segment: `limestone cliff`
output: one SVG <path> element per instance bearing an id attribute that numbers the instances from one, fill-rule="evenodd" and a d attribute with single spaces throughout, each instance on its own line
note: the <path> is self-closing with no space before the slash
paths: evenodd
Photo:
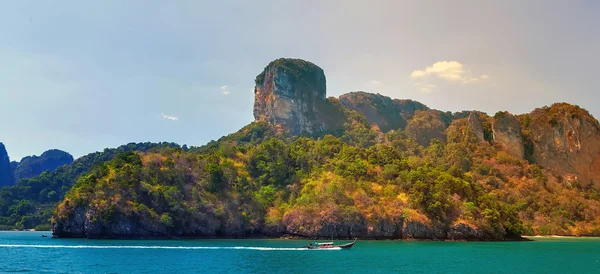
<path id="1" fill-rule="evenodd" d="M 4 186 L 11 185 L 14 183 L 14 179 L 12 171 L 10 159 L 8 155 L 5 147 L 3 143 L 0 142 L 0 187 Z"/>
<path id="2" fill-rule="evenodd" d="M 52 227 L 54 237 L 63 238 L 87 238 L 91 239 L 106 238 L 110 239 L 147 238 L 216 238 L 277 237 L 288 235 L 311 238 L 326 238 L 330 237 L 341 238 L 382 239 L 425 239 L 448 240 L 503 240 L 505 235 L 485 233 L 467 224 L 458 223 L 449 227 L 434 227 L 430 224 L 401 218 L 395 221 L 383 219 L 373 222 L 350 220 L 343 220 L 339 222 L 330 222 L 323 219 L 333 216 L 317 216 L 298 211 L 294 211 L 286 215 L 281 225 L 270 227 L 271 226 L 250 227 L 244 222 L 242 216 L 228 216 L 229 220 L 224 220 L 213 215 L 209 212 L 202 212 L 203 219 L 197 219 L 185 226 L 173 227 L 143 216 L 132 217 L 120 215 L 113 216 L 110 220 L 104 220 L 100 214 L 94 210 L 77 207 L 70 211 L 69 217 L 56 219 Z M 298 218 L 297 214 L 306 215 Z"/>
<path id="3" fill-rule="evenodd" d="M 485 135 L 482 121 L 480 115 L 480 113 L 474 111 L 470 112 L 470 113 L 468 117 L 469 128 L 474 135 L 481 141 L 485 141 Z"/>
<path id="4" fill-rule="evenodd" d="M 507 112 L 498 112 L 493 118 L 492 128 L 493 130 L 493 137 L 494 143 L 498 145 L 502 150 L 519 159 L 524 159 L 524 148 L 520 122 L 513 115 Z"/>
<path id="5" fill-rule="evenodd" d="M 600 125 L 587 111 L 578 107 L 564 103 L 559 103 L 548 107 L 534 110 L 531 114 L 528 122 L 527 129 L 533 145 L 533 157 L 536 162 L 557 175 L 565 177 L 570 177 L 584 185 L 594 184 L 600 187 Z"/>
<path id="6" fill-rule="evenodd" d="M 241 225 L 242 221 L 241 216 L 229 216 L 230 220 L 224 220 L 216 217 L 208 212 L 201 212 L 203 219 L 197 219 L 191 220 L 189 225 L 185 226 L 180 226 L 175 228 L 168 224 L 143 216 L 132 217 L 117 214 L 109 220 L 103 219 L 99 212 L 90 208 L 87 210 L 81 207 L 75 207 L 71 212 L 67 218 L 57 218 L 56 222 L 52 225 L 53 236 L 60 238 L 88 238 L 92 239 L 105 238 L 123 239 L 130 238 L 188 238 L 204 238 L 225 237 L 229 238 L 248 237 L 253 234 L 253 230 Z"/>
<path id="7" fill-rule="evenodd" d="M 256 78 L 254 110 L 254 116 L 257 121 L 266 121 L 288 131 L 294 135 L 319 133 L 336 127 L 341 128 L 343 121 L 337 118 L 343 117 L 343 113 L 326 99 L 326 80 L 323 70 L 314 64 L 300 59 L 286 59 L 282 58 L 271 62 Z"/>

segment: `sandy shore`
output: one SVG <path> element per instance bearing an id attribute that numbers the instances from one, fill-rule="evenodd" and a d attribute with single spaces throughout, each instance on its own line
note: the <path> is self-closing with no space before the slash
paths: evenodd
<path id="1" fill-rule="evenodd" d="M 562 238 L 566 239 L 573 238 L 600 238 L 599 236 L 570 236 L 552 235 L 524 235 L 521 237 L 526 238 L 534 238 L 532 239 L 539 238 L 556 238 L 558 239 Z"/>

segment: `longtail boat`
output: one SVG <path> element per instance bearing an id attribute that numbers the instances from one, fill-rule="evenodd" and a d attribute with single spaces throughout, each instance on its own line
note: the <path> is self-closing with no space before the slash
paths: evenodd
<path id="1" fill-rule="evenodd" d="M 337 245 L 335 245 L 333 241 L 329 242 L 322 242 L 320 243 L 315 241 L 314 243 L 310 243 L 306 248 L 311 249 L 349 249 L 356 243 L 357 239 L 356 238 L 353 242 Z"/>

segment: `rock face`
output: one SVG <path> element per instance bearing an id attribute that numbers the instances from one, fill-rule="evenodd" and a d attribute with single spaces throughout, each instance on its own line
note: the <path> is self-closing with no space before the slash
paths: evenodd
<path id="1" fill-rule="evenodd" d="M 418 102 L 410 100 L 404 100 L 392 99 L 384 95 L 361 92 L 352 92 L 339 96 L 340 104 L 348 109 L 356 111 L 364 116 L 370 124 L 376 124 L 383 133 L 395 129 L 404 129 L 407 125 L 407 121 L 412 118 L 417 110 L 428 110 L 428 107 Z"/>
<path id="2" fill-rule="evenodd" d="M 69 153 L 56 149 L 45 151 L 41 156 L 30 156 L 23 158 L 17 166 L 14 174 L 16 181 L 37 176 L 45 171 L 52 171 L 59 167 L 63 165 L 69 164 L 73 162 L 73 157 Z"/>
<path id="3" fill-rule="evenodd" d="M 457 224 L 448 228 L 444 227 L 436 227 L 417 221 L 400 218 L 397 220 L 388 220 L 383 218 L 378 220 L 368 221 L 358 216 L 347 219 L 334 213 L 329 216 L 316 216 L 309 211 L 295 210 L 285 214 L 283 220 L 283 227 L 279 232 L 303 237 L 312 238 L 328 237 L 343 238 L 353 238 L 358 237 L 364 239 L 398 239 L 415 240 L 422 239 L 445 240 L 503 240 L 503 235 L 492 235 L 492 233 L 485 234 L 470 225 L 462 223 Z"/>
<path id="4" fill-rule="evenodd" d="M 173 227 L 161 222 L 140 216 L 127 216 L 119 215 L 113 216 L 108 220 L 104 220 L 102 216 L 93 209 L 89 208 L 77 207 L 66 217 L 57 219 L 53 222 L 52 227 L 53 236 L 60 238 L 87 238 L 91 239 L 104 238 L 124 239 L 129 238 L 176 238 L 180 237 L 201 238 L 205 238 L 224 237 L 228 238 L 251 237 L 254 231 L 246 228 L 242 225 L 242 218 L 232 218 L 240 221 L 235 223 L 230 220 L 224 221 L 207 214 L 205 219 L 200 220 L 196 220 L 187 226 L 183 227 Z"/>
<path id="5" fill-rule="evenodd" d="M 520 123 L 512 114 L 505 112 L 500 112 L 494 116 L 492 126 L 494 143 L 498 145 L 502 150 L 519 159 L 524 159 L 524 146 Z"/>
<path id="6" fill-rule="evenodd" d="M 464 223 L 458 223 L 450 228 L 447 233 L 447 238 L 451 240 L 476 240 L 484 238 L 484 236 L 482 232 Z"/>
<path id="7" fill-rule="evenodd" d="M 3 143 L 0 143 L 0 187 L 5 186 L 12 185 L 14 184 L 14 180 L 10 159 L 8 155 L 5 147 Z"/>
<path id="8" fill-rule="evenodd" d="M 323 70 L 314 64 L 300 59 L 279 59 L 270 63 L 256 78 L 254 112 L 254 116 L 257 121 L 266 121 L 287 130 L 293 135 L 312 134 L 328 130 L 336 126 L 333 120 L 344 113 L 337 113 L 335 109 L 326 98 L 326 80 Z"/>
<path id="9" fill-rule="evenodd" d="M 78 207 L 73 211 L 65 221 L 61 221 L 53 224 L 52 230 L 54 235 L 58 237 L 67 238 L 86 238 L 86 231 L 89 226 L 89 219 L 87 218 L 85 209 Z"/>
<path id="10" fill-rule="evenodd" d="M 477 112 L 474 111 L 469 114 L 468 119 L 469 127 L 472 133 L 481 141 L 485 141 L 484 130 L 480 116 Z"/>
<path id="11" fill-rule="evenodd" d="M 530 114 L 531 122 L 528 128 L 533 144 L 533 156 L 536 162 L 557 175 L 574 179 L 583 185 L 595 184 L 600 187 L 600 125 L 588 112 L 576 106 L 560 103 L 547 108 L 537 109 Z"/>
<path id="12" fill-rule="evenodd" d="M 288 235 L 310 238 L 327 238 L 331 237 L 340 238 L 385 239 L 404 239 L 408 240 L 419 239 L 448 240 L 503 240 L 502 236 L 487 235 L 466 224 L 459 224 L 449 228 L 435 227 L 415 221 L 406 221 L 401 218 L 397 221 L 381 220 L 368 222 L 363 219 L 351 221 L 343 218 L 327 222 L 322 221 L 324 216 L 312 216 L 310 212 L 296 211 L 286 214 L 281 225 L 276 227 L 265 226 L 254 228 L 244 227 L 241 216 L 230 218 L 240 222 L 224 221 L 207 214 L 204 219 L 192 223 L 184 227 L 175 228 L 140 216 L 135 217 L 117 215 L 108 220 L 103 220 L 95 210 L 77 207 L 66 217 L 56 219 L 52 226 L 53 236 L 60 238 L 115 238 L 119 239 L 136 238 L 176 238 L 180 237 L 199 238 L 216 238 L 277 237 Z"/>

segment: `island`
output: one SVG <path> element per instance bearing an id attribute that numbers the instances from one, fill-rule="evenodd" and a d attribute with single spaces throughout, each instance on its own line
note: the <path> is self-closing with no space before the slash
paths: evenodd
<path id="1" fill-rule="evenodd" d="M 227 238 L 284 237 L 365 239 L 494 240 L 518 240 L 523 235 L 557 235 L 600 236 L 600 124 L 587 111 L 575 105 L 560 103 L 535 109 L 530 113 L 516 115 L 501 111 L 492 116 L 477 110 L 454 112 L 432 109 L 417 101 L 393 98 L 357 90 L 337 97 L 326 97 L 326 75 L 320 67 L 306 60 L 283 58 L 270 62 L 255 79 L 254 121 L 238 131 L 199 147 L 190 147 L 167 143 L 130 144 L 85 156 L 55 170 L 19 182 L 0 191 L 0 225 L 25 228 L 51 222 L 53 236 L 63 238 Z M 54 192 L 53 197 L 40 195 L 41 191 Z"/>

